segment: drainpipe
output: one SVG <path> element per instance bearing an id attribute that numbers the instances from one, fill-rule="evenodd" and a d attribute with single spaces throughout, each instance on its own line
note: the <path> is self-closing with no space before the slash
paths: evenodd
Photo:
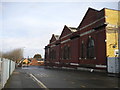
<path id="1" fill-rule="evenodd" d="M 120 25 L 118 28 L 118 53 L 119 51 L 118 59 L 118 63 L 119 63 L 118 65 L 119 69 L 118 67 L 119 71 L 119 77 L 120 75 Z"/>

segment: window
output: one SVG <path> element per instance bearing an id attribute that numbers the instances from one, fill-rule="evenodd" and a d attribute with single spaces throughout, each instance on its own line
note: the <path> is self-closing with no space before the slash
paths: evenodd
<path id="1" fill-rule="evenodd" d="M 68 56 L 67 54 L 68 58 L 69 59 L 70 59 L 71 53 L 70 47 L 69 45 L 67 52 L 68 50 Z"/>
<path id="2" fill-rule="evenodd" d="M 62 60 L 63 58 L 63 47 L 61 47 L 61 49 L 60 53 L 61 51 L 60 56 Z"/>
<path id="3" fill-rule="evenodd" d="M 93 59 L 95 56 L 95 48 L 94 41 L 92 37 L 89 37 L 87 47 L 87 58 Z"/>
<path id="4" fill-rule="evenodd" d="M 70 47 L 68 46 L 64 46 L 63 51 L 63 59 L 70 59 Z"/>
<path id="5" fill-rule="evenodd" d="M 56 59 L 56 51 L 54 49 L 53 54 L 53 59 Z"/>
<path id="6" fill-rule="evenodd" d="M 81 58 L 85 58 L 85 45 L 83 41 L 82 40 L 81 49 Z"/>
<path id="7" fill-rule="evenodd" d="M 67 52 L 66 49 L 67 51 L 67 46 L 65 46 L 63 50 L 63 59 L 66 59 L 67 58 L 66 54 L 67 56 Z"/>
<path id="8" fill-rule="evenodd" d="M 50 49 L 49 58 L 52 59 L 52 54 Z"/>
<path id="9" fill-rule="evenodd" d="M 50 53 L 50 58 L 51 60 L 56 59 L 56 51 L 55 50 L 51 50 Z"/>

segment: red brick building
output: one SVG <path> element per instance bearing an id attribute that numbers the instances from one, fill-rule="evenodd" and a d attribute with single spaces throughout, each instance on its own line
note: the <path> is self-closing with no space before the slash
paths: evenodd
<path id="1" fill-rule="evenodd" d="M 107 23 L 105 21 L 106 16 L 105 15 L 105 10 L 103 9 L 99 11 L 91 8 L 89 8 L 79 26 L 75 28 L 73 27 L 69 27 L 65 25 L 62 32 L 60 36 L 56 35 L 53 34 L 49 44 L 45 47 L 45 65 L 48 66 L 68 67 L 83 67 L 98 68 L 102 68 L 106 69 L 107 62 L 106 49 L 106 27 Z"/>

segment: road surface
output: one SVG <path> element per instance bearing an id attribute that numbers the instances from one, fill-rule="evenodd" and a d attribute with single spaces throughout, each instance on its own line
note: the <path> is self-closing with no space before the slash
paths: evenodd
<path id="1" fill-rule="evenodd" d="M 118 88 L 118 78 L 116 77 L 110 77 L 106 74 L 105 73 L 101 73 L 85 71 L 68 70 L 54 69 L 45 69 L 42 67 L 25 67 L 21 68 L 20 72 L 25 73 L 31 76 L 32 80 L 33 78 L 34 80 L 37 84 L 39 84 L 40 87 L 45 88 L 43 87 L 50 88 Z M 42 84 L 44 85 L 41 85 Z"/>

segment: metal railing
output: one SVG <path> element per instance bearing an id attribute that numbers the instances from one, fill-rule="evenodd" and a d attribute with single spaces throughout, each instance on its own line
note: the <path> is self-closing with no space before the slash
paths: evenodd
<path id="1" fill-rule="evenodd" d="M 6 59 L 2 58 L 0 58 L 0 89 L 2 89 L 5 85 L 10 76 L 14 70 L 15 68 L 15 62 L 14 62 L 11 60 Z"/>

